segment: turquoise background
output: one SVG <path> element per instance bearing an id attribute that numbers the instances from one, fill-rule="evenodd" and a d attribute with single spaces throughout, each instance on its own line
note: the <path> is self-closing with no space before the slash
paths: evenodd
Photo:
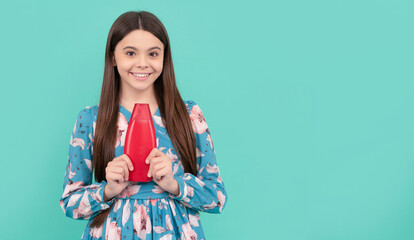
<path id="1" fill-rule="evenodd" d="M 2 239 L 79 239 L 87 222 L 66 218 L 59 205 L 71 133 L 77 114 L 81 109 L 98 103 L 101 89 L 106 38 L 112 24 L 119 15 L 129 10 L 148 10 L 158 16 L 165 25 L 169 34 L 178 85 L 183 98 L 194 100 L 203 110 L 213 138 L 217 159 L 229 197 L 226 207 L 221 215 L 200 214 L 207 239 L 359 240 L 414 239 L 414 147 L 414 115 L 412 106 L 414 86 L 414 2 L 407 0 L 365 0 L 217 1 L 111 1 L 107 0 L 71 1 L 17 1 L 2 2 L 0 9 L 1 84 L 0 99 L 2 113 L 0 197 L 1 208 L 0 233 Z"/>

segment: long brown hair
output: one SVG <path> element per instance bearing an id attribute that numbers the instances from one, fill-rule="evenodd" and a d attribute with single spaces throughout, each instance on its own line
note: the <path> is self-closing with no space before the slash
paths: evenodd
<path id="1" fill-rule="evenodd" d="M 108 35 L 105 56 L 105 66 L 94 140 L 94 148 L 93 165 L 95 173 L 95 179 L 97 182 L 106 181 L 105 170 L 108 163 L 113 160 L 116 140 L 119 104 L 120 77 L 115 65 L 113 66 L 112 59 L 116 45 L 131 31 L 139 29 L 150 32 L 164 44 L 164 49 L 163 70 L 161 74 L 154 83 L 155 92 L 156 98 L 160 112 L 172 143 L 179 156 L 185 172 L 196 174 L 196 155 L 195 138 L 188 112 L 179 92 L 177 88 L 176 83 L 172 59 L 169 38 L 166 29 L 158 18 L 151 13 L 144 11 L 130 11 L 119 16 L 113 24 Z M 89 227 L 97 227 L 101 226 L 107 217 L 112 206 L 96 215 Z"/>

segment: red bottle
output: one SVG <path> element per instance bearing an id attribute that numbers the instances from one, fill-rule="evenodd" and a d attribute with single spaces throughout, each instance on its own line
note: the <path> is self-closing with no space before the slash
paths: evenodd
<path id="1" fill-rule="evenodd" d="M 138 182 L 148 182 L 152 180 L 152 177 L 148 179 L 147 174 L 149 170 L 149 164 L 146 164 L 145 161 L 152 149 L 156 147 L 156 138 L 154 126 L 149 106 L 149 104 L 145 104 L 135 103 L 133 111 L 129 122 L 125 140 L 124 150 L 124 154 L 127 154 L 131 160 L 134 168 L 134 170 L 129 172 L 129 181 Z"/>

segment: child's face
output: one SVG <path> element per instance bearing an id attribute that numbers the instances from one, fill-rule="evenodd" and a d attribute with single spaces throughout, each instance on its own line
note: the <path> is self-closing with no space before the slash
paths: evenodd
<path id="1" fill-rule="evenodd" d="M 134 30 L 125 36 L 116 46 L 114 53 L 113 64 L 117 67 L 121 80 L 121 87 L 122 91 L 129 91 L 142 93 L 152 89 L 154 81 L 159 77 L 163 69 L 164 46 L 162 42 L 150 32 L 141 30 Z"/>

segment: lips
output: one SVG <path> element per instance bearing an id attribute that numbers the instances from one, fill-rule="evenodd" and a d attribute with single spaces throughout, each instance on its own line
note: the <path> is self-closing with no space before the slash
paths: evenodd
<path id="1" fill-rule="evenodd" d="M 134 75 L 140 77 L 145 77 L 151 73 L 131 73 Z"/>
<path id="2" fill-rule="evenodd" d="M 133 77 L 134 79 L 139 80 L 145 80 L 150 76 L 151 76 L 152 73 L 130 73 Z"/>

